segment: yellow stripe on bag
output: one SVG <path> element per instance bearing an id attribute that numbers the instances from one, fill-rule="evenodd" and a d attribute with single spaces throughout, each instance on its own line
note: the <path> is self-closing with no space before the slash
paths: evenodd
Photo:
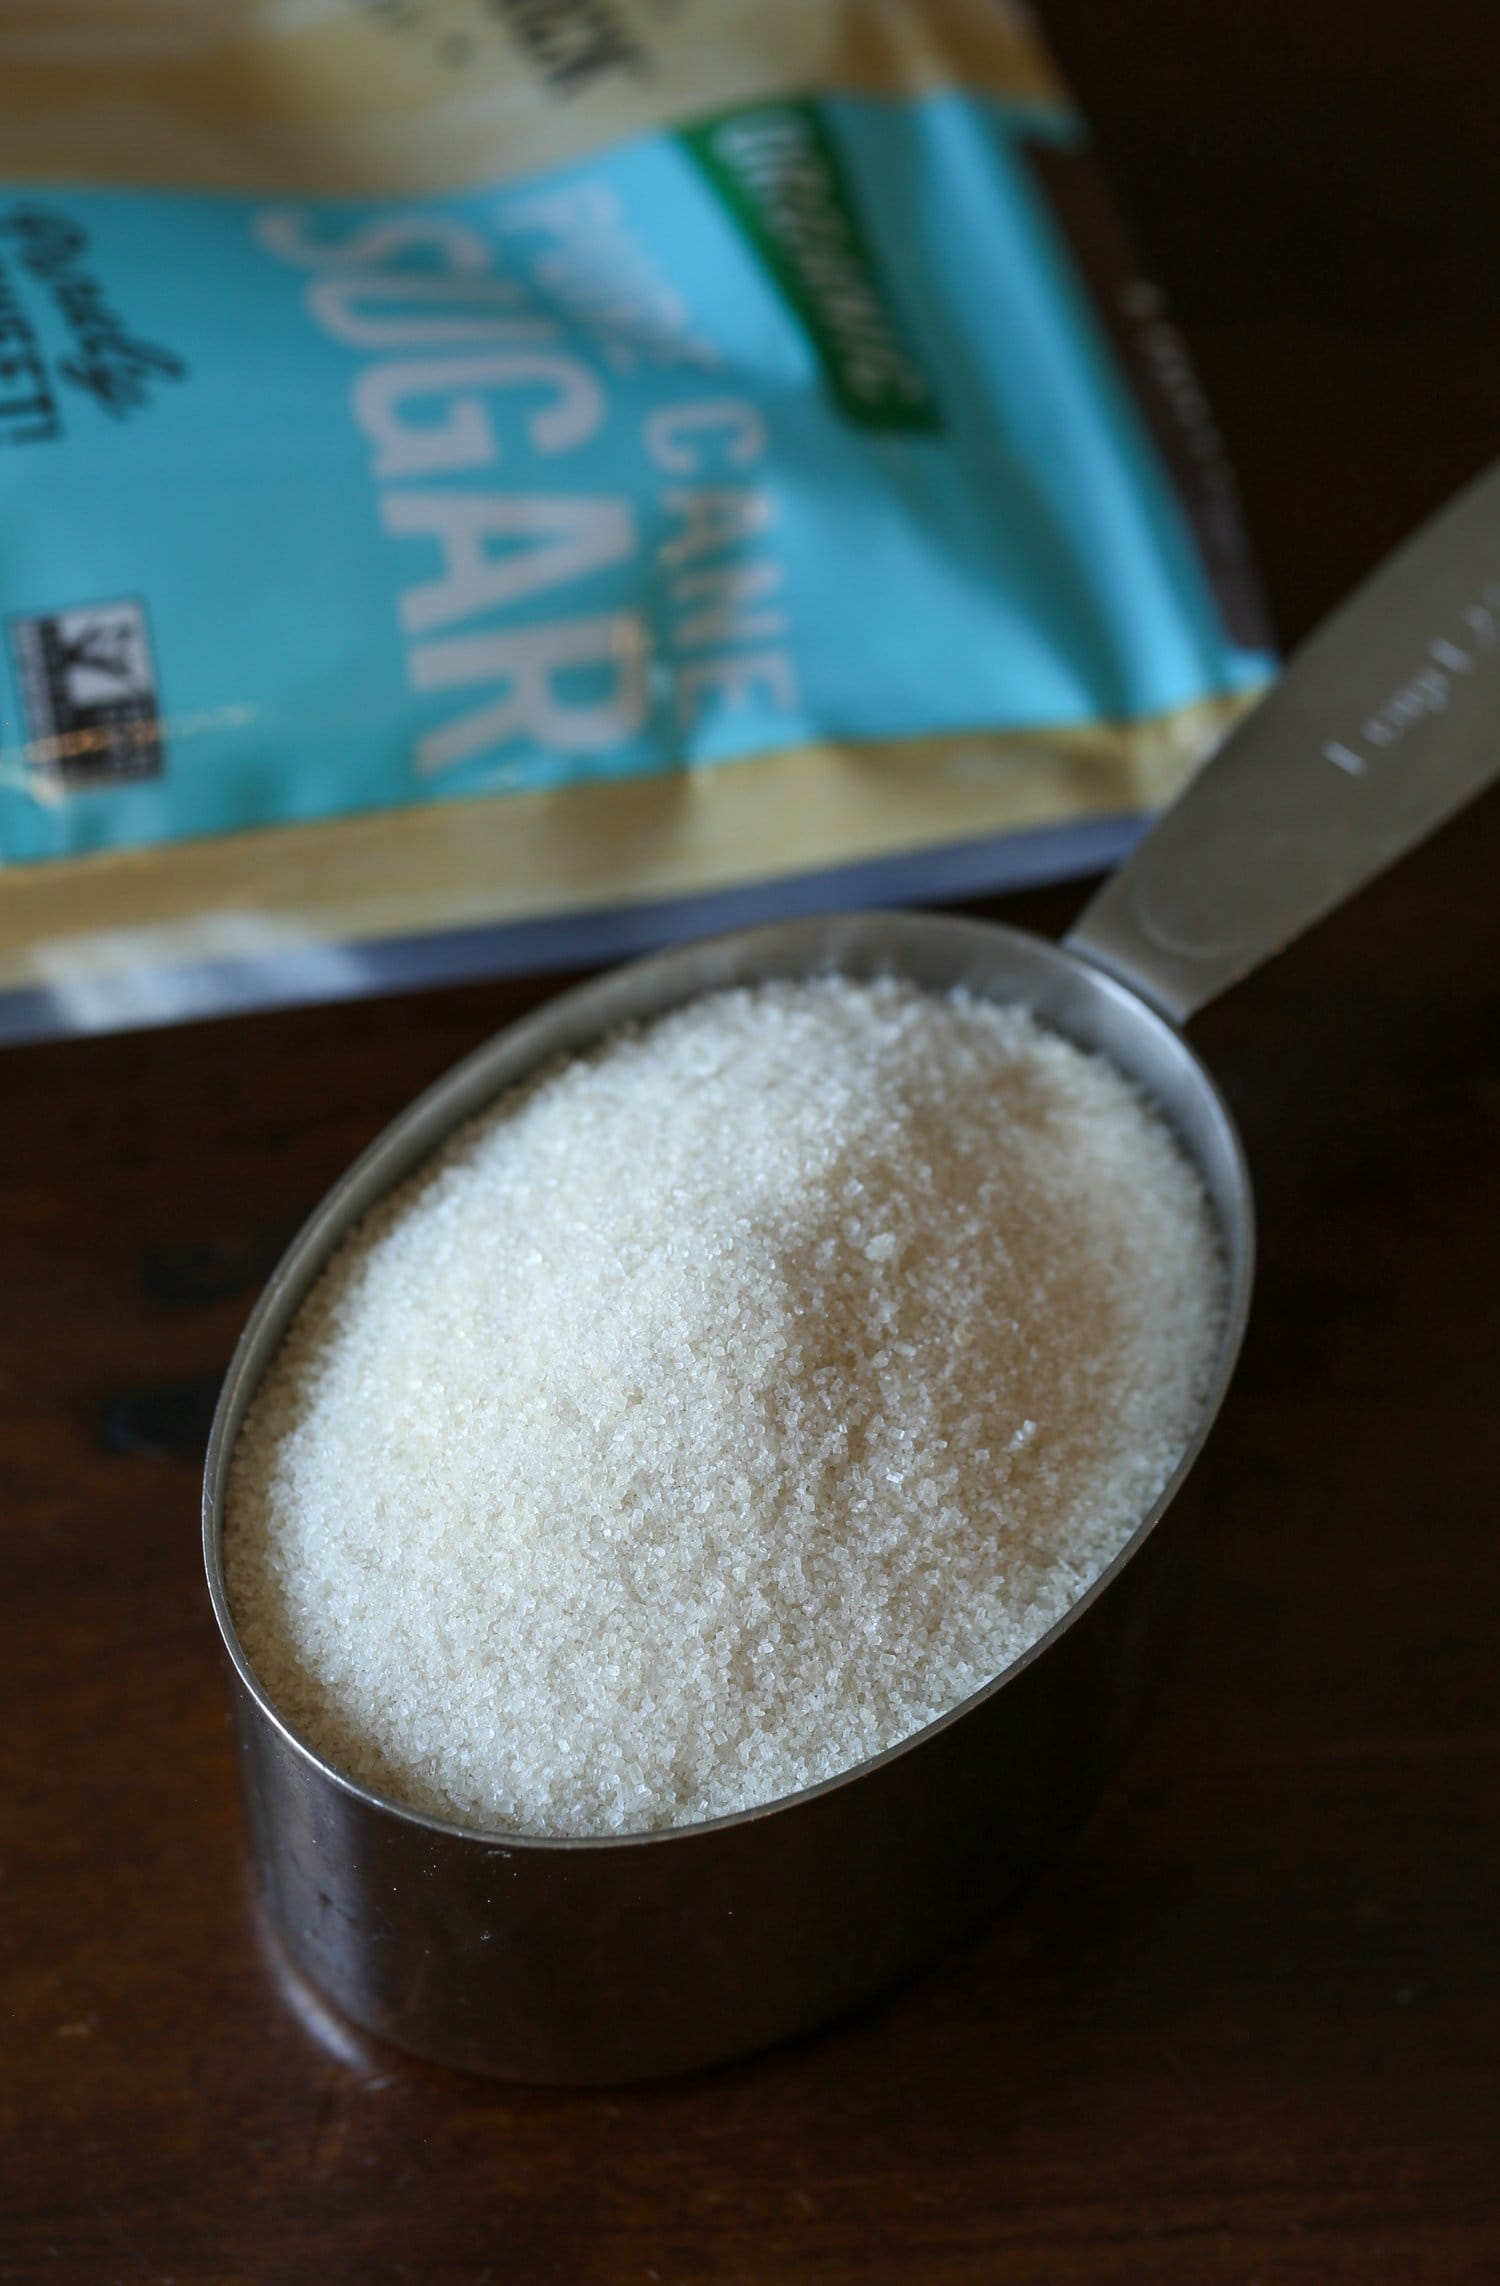
<path id="1" fill-rule="evenodd" d="M 11 869 L 0 877 L 0 989 L 117 971 L 125 956 L 171 965 L 307 944 L 368 941 L 643 903 L 836 867 L 1007 832 L 1155 808 L 1169 801 L 1254 696 L 1202 702 L 1137 724 L 784 749 L 706 769 L 433 805 Z"/>
<path id="2" fill-rule="evenodd" d="M 601 0 L 567 11 L 467 0 L 427 0 L 420 12 L 361 10 L 320 0 L 9 0 L 0 18 L 0 148 L 11 180 L 248 192 L 396 195 L 494 185 L 649 131 L 771 96 L 801 95 L 811 88 L 892 95 L 951 85 L 1018 100 L 1066 103 L 1066 94 L 1023 14 L 1003 0 L 927 0 L 921 9 L 878 0 L 699 0 L 665 20 L 649 0 Z"/>

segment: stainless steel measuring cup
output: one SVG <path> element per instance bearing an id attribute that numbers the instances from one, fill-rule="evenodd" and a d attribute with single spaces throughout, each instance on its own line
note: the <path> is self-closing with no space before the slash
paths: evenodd
<path id="1" fill-rule="evenodd" d="M 293 1964 L 356 2021 L 433 2059 L 537 2081 L 615 2081 L 682 2070 L 753 2050 L 813 2026 L 884 1988 L 987 1914 L 1032 1872 L 1087 1807 L 1134 1707 L 1158 1642 L 1166 1515 L 1208 1432 L 1233 1368 L 1248 1308 L 1253 1246 L 1250 1182 L 1228 1110 L 1178 1028 L 1199 1007 L 1412 845 L 1500 770 L 1500 471 L 1474 486 L 1374 577 L 1302 650 L 1286 676 L 1095 899 L 1061 947 L 987 923 L 927 915 L 864 915 L 772 926 L 634 963 L 563 996 L 500 1035 L 427 1092 L 376 1141 L 317 1210 L 274 1273 L 232 1360 L 212 1430 L 204 1489 L 204 1561 L 225 1649 L 253 1863 L 266 1914 Z M 425 1161 L 455 1127 L 541 1065 L 721 985 L 831 971 L 967 988 L 1030 1007 L 1043 1022 L 1116 1063 L 1154 1100 L 1198 1167 L 1215 1211 L 1228 1270 L 1229 1308 L 1212 1391 L 1174 1477 L 1117 1560 L 1033 1650 L 958 1708 L 890 1751 L 804 1793 L 736 1815 L 661 1833 L 572 1842 L 472 1830 L 404 1809 L 335 1771 L 277 1714 L 245 1657 L 225 1592 L 220 1528 L 229 1461 L 247 1403 L 296 1310 L 335 1247 L 381 1196 Z"/>

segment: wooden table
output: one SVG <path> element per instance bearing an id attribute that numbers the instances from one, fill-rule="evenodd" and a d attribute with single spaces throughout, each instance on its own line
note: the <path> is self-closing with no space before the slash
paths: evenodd
<path id="1" fill-rule="evenodd" d="M 1012 1911 L 899 1995 L 819 2038 L 732 2070 L 634 2093 L 534 2093 L 423 2069 L 289 2003 L 257 1947 L 247 1901 L 220 1673 L 196 1552 L 197 1463 L 206 1402 L 260 1279 L 323 1186 L 416 1089 L 556 980 L 8 1052 L 0 1063 L 5 1138 L 4 1509 L 0 1524 L 0 2280 L 335 2286 L 336 2281 L 858 2282 L 1077 2281 L 1298 2286 L 1500 2279 L 1497 2136 L 1497 1494 L 1500 1490 L 1500 797 L 1490 796 L 1350 910 L 1202 1020 L 1198 1035 L 1242 1119 L 1260 1187 L 1265 1267 L 1247 1360 L 1210 1456 L 1193 1634 L 1128 1762 L 1071 1854 Z M 1468 4 L 1054 0 L 1048 23 L 1184 321 L 1237 461 L 1281 632 L 1291 640 L 1500 443 L 1500 55 L 1486 7 Z M 1006 902 L 1006 916 L 1056 931 L 1078 902 L 1076 888 Z"/>

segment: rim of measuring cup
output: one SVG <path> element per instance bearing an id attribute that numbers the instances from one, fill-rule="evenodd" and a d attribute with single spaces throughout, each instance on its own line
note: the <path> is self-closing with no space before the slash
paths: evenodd
<path id="1" fill-rule="evenodd" d="M 1110 1587 L 1163 1517 L 1198 1458 L 1227 1392 L 1243 1340 L 1254 1273 L 1255 1233 L 1249 1170 L 1236 1124 L 1211 1073 L 1173 1025 L 1114 976 L 1049 940 L 993 922 L 937 913 L 872 912 L 768 924 L 648 955 L 576 985 L 498 1031 L 422 1092 L 383 1129 L 322 1198 L 289 1243 L 246 1322 L 219 1392 L 205 1459 L 202 1516 L 204 1566 L 215 1621 L 234 1672 L 260 1716 L 319 1778 L 363 1805 L 419 1828 L 494 1850 L 577 1852 L 691 1844 L 694 1838 L 774 1817 L 850 1784 L 921 1747 L 1007 1687 L 1046 1653 Z M 1085 978 L 1087 996 L 1119 1007 L 1127 1025 L 1145 1032 L 1207 1106 L 1230 1177 L 1228 1210 L 1212 1201 L 1225 1261 L 1227 1302 L 1214 1370 L 1199 1414 L 1168 1481 L 1115 1557 L 1036 1643 L 959 1703 L 897 1743 L 810 1787 L 710 1819 L 616 1834 L 554 1837 L 472 1824 L 410 1807 L 348 1775 L 319 1752 L 281 1712 L 256 1674 L 234 1623 L 224 1572 L 223 1517 L 230 1463 L 245 1411 L 298 1309 L 341 1242 L 381 1199 L 429 1160 L 454 1130 L 547 1062 L 585 1051 L 625 1025 L 649 1021 L 708 990 L 833 973 L 888 974 L 922 985 L 900 956 L 936 939 L 977 961 L 1001 948 L 1055 976 Z M 1178 1138 L 1202 1178 L 1201 1156 Z M 1068 1026 L 1048 1015 L 1039 1019 L 1066 1035 Z M 977 973 L 972 989 L 996 999 Z"/>

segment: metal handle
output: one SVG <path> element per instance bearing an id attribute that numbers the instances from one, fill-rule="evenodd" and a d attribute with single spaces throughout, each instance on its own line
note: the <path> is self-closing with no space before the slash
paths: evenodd
<path id="1" fill-rule="evenodd" d="M 1178 1024 L 1401 856 L 1500 773 L 1500 469 L 1499 465 L 1472 485 L 1377 570 L 1299 650 L 1278 685 L 1239 727 L 1087 908 L 1067 939 L 1068 948 L 1119 977 Z"/>

